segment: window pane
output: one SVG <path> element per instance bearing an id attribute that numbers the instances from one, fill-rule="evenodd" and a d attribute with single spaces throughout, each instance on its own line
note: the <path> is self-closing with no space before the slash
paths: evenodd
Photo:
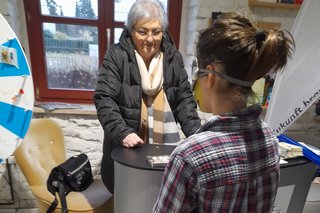
<path id="1" fill-rule="evenodd" d="M 91 19 L 97 19 L 98 14 L 97 5 L 97 0 L 41 0 L 41 11 L 42 15 L 59 16 L 63 16 L 80 18 Z"/>
<path id="2" fill-rule="evenodd" d="M 116 21 L 125 22 L 127 18 L 127 15 L 131 7 L 136 0 L 115 0 L 115 7 L 114 20 Z M 167 8 L 167 0 L 163 0 L 160 2 L 162 2 L 165 8 Z"/>
<path id="3" fill-rule="evenodd" d="M 114 35 L 114 43 L 118 43 L 122 32 L 123 30 L 123 28 L 115 28 Z"/>
<path id="4" fill-rule="evenodd" d="M 43 30 L 47 73 L 48 85 L 49 89 L 70 89 L 93 90 L 97 81 L 98 69 L 98 37 L 97 28 L 88 26 L 63 24 L 47 23 L 43 23 Z"/>

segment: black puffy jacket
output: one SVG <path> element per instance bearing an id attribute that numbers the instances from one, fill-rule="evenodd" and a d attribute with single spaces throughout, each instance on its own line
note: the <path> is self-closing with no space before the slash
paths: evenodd
<path id="1" fill-rule="evenodd" d="M 128 134 L 139 132 L 141 113 L 142 90 L 140 74 L 135 56 L 133 43 L 130 34 L 127 29 L 124 29 L 120 38 L 120 42 L 110 47 L 105 56 L 100 72 L 94 97 L 98 118 L 104 130 L 103 159 L 102 157 L 101 171 L 102 179 L 109 190 L 113 193 L 113 162 L 111 156 L 111 151 L 116 147 L 121 145 L 123 140 Z M 175 47 L 168 33 L 165 33 L 162 40 L 161 49 L 164 54 L 164 80 L 163 87 L 167 97 L 170 106 L 176 121 L 180 123 L 181 128 L 183 132 L 187 137 L 193 134 L 200 126 L 200 120 L 196 111 L 196 103 L 193 96 L 187 74 L 184 67 L 182 56 Z"/>

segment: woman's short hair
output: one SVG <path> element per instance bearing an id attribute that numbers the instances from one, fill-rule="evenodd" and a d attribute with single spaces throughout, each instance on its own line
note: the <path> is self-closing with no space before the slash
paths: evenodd
<path id="1" fill-rule="evenodd" d="M 131 32 L 135 23 L 140 20 L 145 18 L 148 19 L 152 19 L 154 18 L 158 19 L 164 31 L 165 29 L 166 31 L 168 24 L 168 16 L 167 18 L 166 10 L 161 2 L 157 0 L 137 0 L 132 6 L 128 14 L 126 25 L 129 31 L 130 32 Z"/>

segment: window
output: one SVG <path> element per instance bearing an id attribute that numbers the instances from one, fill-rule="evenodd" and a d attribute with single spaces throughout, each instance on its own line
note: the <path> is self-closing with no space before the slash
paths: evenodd
<path id="1" fill-rule="evenodd" d="M 59 101 L 68 102 L 91 103 L 93 93 L 98 75 L 98 71 L 108 46 L 117 42 L 120 36 L 129 10 L 135 0 L 24 0 L 27 19 L 27 24 L 33 77 L 35 88 L 36 101 Z M 179 36 L 182 0 L 162 0 L 163 4 L 167 7 L 169 19 L 169 30 L 174 39 L 177 46 L 179 45 Z"/>

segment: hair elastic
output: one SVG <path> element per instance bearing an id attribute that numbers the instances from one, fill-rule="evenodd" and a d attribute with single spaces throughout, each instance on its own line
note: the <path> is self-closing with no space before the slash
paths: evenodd
<path id="1" fill-rule="evenodd" d="M 259 44 L 261 44 L 261 42 L 265 41 L 266 37 L 266 35 L 265 30 L 259 29 L 256 30 L 256 36 L 255 34 L 256 40 L 256 42 Z"/>

